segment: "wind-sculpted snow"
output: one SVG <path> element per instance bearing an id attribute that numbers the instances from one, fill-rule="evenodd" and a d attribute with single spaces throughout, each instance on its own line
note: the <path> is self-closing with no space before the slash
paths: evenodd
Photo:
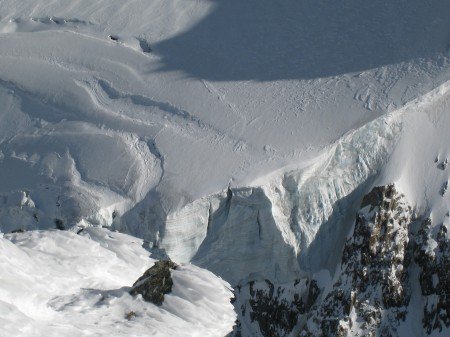
<path id="1" fill-rule="evenodd" d="M 440 104 L 446 104 L 447 86 L 446 84 L 389 115 L 384 116 L 346 135 L 322 154 L 311 166 L 286 172 L 278 172 L 254 182 L 257 187 L 231 188 L 220 194 L 197 200 L 176 211 L 166 212 L 160 202 L 154 202 L 131 211 L 115 223 L 116 228 L 144 237 L 156 253 L 169 256 L 178 261 L 192 261 L 215 272 L 236 285 L 241 279 L 268 279 L 274 282 L 287 282 L 306 274 L 317 272 L 324 268 L 332 270 L 339 261 L 339 256 L 333 252 L 341 250 L 353 215 L 363 194 L 375 180 L 395 179 L 398 170 L 386 169 L 385 164 L 392 159 L 391 154 L 401 148 L 403 152 L 396 155 L 395 160 L 405 157 L 410 149 L 403 147 L 410 142 L 417 127 L 426 128 L 426 123 L 416 124 L 411 121 L 422 115 L 427 116 L 432 111 L 439 111 Z M 449 204 L 439 194 L 440 182 L 434 181 L 436 198 L 442 203 L 439 209 Z M 420 198 L 420 194 L 409 193 L 410 198 Z M 435 160 L 419 163 L 427 166 Z M 408 129 L 406 133 L 402 130 L 406 122 Z M 442 163 L 438 162 L 434 165 L 440 168 Z M 425 155 L 433 156 L 432 152 Z"/>
<path id="2" fill-rule="evenodd" d="M 165 295 L 164 303 L 160 307 L 144 301 L 140 295 L 132 297 L 128 292 L 136 279 L 155 262 L 142 247 L 141 240 L 122 234 L 103 229 L 87 228 L 78 235 L 67 231 L 36 231 L 6 235 L 0 238 L 0 337 L 17 336 L 31 337 L 52 336 L 156 336 L 223 336 L 231 330 L 236 316 L 230 303 L 231 292 L 228 284 L 211 273 L 191 265 L 179 266 L 172 274 L 173 285 L 171 293 Z"/>
<path id="3" fill-rule="evenodd" d="M 7 232 L 15 228 L 24 216 L 27 220 L 19 228 L 28 229 L 52 227 L 56 218 L 63 222 L 65 228 L 69 228 L 84 220 L 99 225 L 106 225 L 112 221 L 113 212 L 122 213 L 137 202 L 143 199 L 150 189 L 158 182 L 160 173 L 157 160 L 146 145 L 131 135 L 117 133 L 100 129 L 85 123 L 62 122 L 52 127 L 42 127 L 33 134 L 17 136 L 1 147 L 4 157 L 1 161 L 0 174 L 4 182 L 0 188 L 4 206 L 0 209 L 2 229 Z M 24 209 L 19 201 L 15 203 L 10 201 L 15 192 L 9 191 L 23 191 L 24 185 L 27 196 L 31 191 L 33 203 Z M 29 181 L 17 180 L 17 174 L 21 174 Z M 116 153 L 116 157 L 109 154 Z"/>

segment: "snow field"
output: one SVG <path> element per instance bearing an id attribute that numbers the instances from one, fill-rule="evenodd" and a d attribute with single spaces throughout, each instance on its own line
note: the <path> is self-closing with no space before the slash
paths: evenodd
<path id="1" fill-rule="evenodd" d="M 142 248 L 142 241 L 133 237 L 103 229 L 87 228 L 79 235 L 66 231 L 31 231 L 26 233 L 8 234 L 0 239 L 0 281 L 2 285 L 0 292 L 0 336 L 103 336 L 107 335 L 120 336 L 222 336 L 230 332 L 236 317 L 229 299 L 232 295 L 228 284 L 207 271 L 191 265 L 183 265 L 173 272 L 174 288 L 161 307 L 143 301 L 140 296 L 134 298 L 128 294 L 129 287 L 155 261 L 148 257 L 148 252 Z"/>

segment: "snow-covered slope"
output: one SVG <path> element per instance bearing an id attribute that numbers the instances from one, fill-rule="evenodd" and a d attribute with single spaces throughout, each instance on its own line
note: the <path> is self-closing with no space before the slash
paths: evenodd
<path id="1" fill-rule="evenodd" d="M 267 316 L 265 309 L 278 303 L 282 334 L 321 330 L 308 319 L 326 309 L 323 296 L 340 276 L 343 252 L 363 196 L 374 187 L 395 184 L 418 219 L 430 219 L 431 237 L 449 224 L 450 91 L 450 2 L 446 0 L 375 1 L 243 0 L 138 0 L 134 1 L 88 0 L 33 1 L 0 0 L 0 233 L 16 230 L 71 229 L 106 226 L 143 239 L 142 245 L 156 258 L 170 258 L 179 263 L 191 262 L 215 273 L 235 286 L 236 310 L 252 308 L 239 316 L 243 335 L 270 335 L 275 330 L 260 320 Z M 63 252 L 61 240 L 67 235 L 74 245 L 86 245 L 86 259 L 94 253 L 92 243 L 68 233 L 41 231 L 6 236 L 3 257 L 22 249 L 16 236 L 24 238 L 23 245 L 48 241 Z M 75 287 L 63 294 L 50 293 L 36 305 L 41 306 L 57 295 L 62 298 L 57 307 L 76 317 L 73 307 L 65 305 L 64 299 L 95 311 L 90 318 L 102 316 L 103 307 L 94 305 L 91 292 L 74 295 Z M 110 286 L 121 288 L 135 280 L 144 266 L 125 259 L 123 270 L 134 270 Z M 5 300 L 12 311 L 23 314 L 35 330 L 41 319 Z M 222 335 L 231 325 L 205 325 L 200 334 Z M 81 320 L 80 326 L 72 323 L 63 328 L 100 332 L 91 321 Z M 106 294 L 117 297 L 120 310 L 131 300 L 121 291 Z M 194 267 L 182 267 L 189 277 L 201 277 L 203 271 Z M 82 249 L 68 250 L 65 259 L 80 258 Z M 302 305 L 293 311 L 283 307 L 302 298 Z M 421 327 L 399 333 L 422 335 Z M 422 308 L 421 297 L 411 297 L 411 302 Z M 88 269 L 85 282 L 96 282 Z M 418 312 L 407 319 L 422 320 Z M 158 333 L 173 335 L 158 326 Z M 413 222 L 406 230 L 416 233 Z M 144 318 L 135 329 L 149 323 Z M 7 325 L 14 329 L 14 315 Z M 5 287 L 7 297 L 15 290 Z M 89 230 L 90 236 L 95 240 L 95 230 Z M 181 314 L 180 329 L 186 324 Z M 410 276 L 419 277 L 418 268 Z"/>
<path id="2" fill-rule="evenodd" d="M 382 185 L 397 182 L 419 214 L 426 216 L 432 214 L 435 224 L 446 220 L 445 214 L 450 210 L 448 194 L 442 195 L 443 189 L 450 176 L 445 162 L 450 146 L 447 130 L 449 123 L 449 84 L 445 83 L 438 88 L 391 113 L 384 115 L 356 130 L 349 133 L 327 148 L 309 165 L 303 168 L 287 168 L 255 180 L 252 187 L 240 188 L 231 188 L 219 194 L 197 200 L 166 217 L 159 205 L 149 203 L 139 210 L 139 217 L 125 216 L 115 222 L 114 226 L 119 229 L 145 238 L 152 247 L 162 249 L 172 258 L 178 261 L 192 261 L 221 275 L 234 284 L 253 273 L 262 279 L 266 278 L 280 282 L 292 280 L 302 273 L 317 272 L 324 268 L 333 269 L 340 257 L 332 253 L 341 249 L 354 214 L 364 193 L 374 185 Z"/>
<path id="3" fill-rule="evenodd" d="M 209 272 L 191 265 L 179 266 L 172 276 L 174 284 L 171 294 L 167 295 L 161 308 L 145 301 L 139 296 L 133 297 L 127 293 L 133 283 L 153 262 L 139 239 L 104 229 L 88 228 L 79 235 L 66 231 L 36 231 L 6 235 L 0 239 L 0 336 L 109 336 L 221 336 L 229 332 L 234 323 L 235 314 L 229 300 L 232 296 L 229 285 Z"/>
<path id="4" fill-rule="evenodd" d="M 83 220 L 96 224 L 111 224 L 113 210 L 120 216 L 145 198 L 158 198 L 166 215 L 189 202 L 232 186 L 246 185 L 261 175 L 291 164 L 301 165 L 315 157 L 327 146 L 348 132 L 432 89 L 448 79 L 448 16 L 450 5 L 444 0 L 429 2 L 418 1 L 386 3 L 349 1 L 342 6 L 334 1 L 313 2 L 288 0 L 279 5 L 271 1 L 136 1 L 126 4 L 121 1 L 27 1 L 3 0 L 0 10 L 0 95 L 3 108 L 0 129 L 2 159 L 0 191 L 6 198 L 17 190 L 28 191 L 45 220 L 37 227 L 51 227 L 49 219 L 59 218 L 69 227 Z"/>

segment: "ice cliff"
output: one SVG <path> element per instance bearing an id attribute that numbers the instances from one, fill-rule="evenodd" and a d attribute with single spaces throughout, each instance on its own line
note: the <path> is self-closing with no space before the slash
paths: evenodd
<path id="1" fill-rule="evenodd" d="M 321 157 L 313 164 L 304 168 L 277 173 L 267 178 L 267 182 L 260 186 L 228 189 L 221 193 L 195 201 L 174 212 L 165 215 L 162 206 L 156 207 L 152 204 L 138 207 L 114 222 L 112 227 L 144 238 L 151 247 L 163 252 L 178 262 L 191 261 L 216 273 L 234 283 L 250 275 L 282 282 L 295 278 L 303 271 L 317 271 L 336 263 L 330 257 L 345 234 L 345 218 L 365 189 L 386 162 L 399 137 L 401 126 L 401 112 L 384 116 L 348 134 L 323 152 Z"/>

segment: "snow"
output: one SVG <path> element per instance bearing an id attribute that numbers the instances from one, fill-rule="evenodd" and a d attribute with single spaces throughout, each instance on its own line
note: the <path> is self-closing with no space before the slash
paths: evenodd
<path id="1" fill-rule="evenodd" d="M 450 82 L 446 82 L 431 92 L 405 106 L 402 111 L 404 115 L 403 128 L 399 142 L 392 154 L 388 163 L 381 173 L 377 183 L 381 185 L 387 181 L 396 182 L 411 204 L 416 206 L 418 215 L 430 216 L 434 224 L 442 223 L 445 219 L 445 215 L 448 211 L 450 200 L 448 195 L 442 195 L 441 190 L 450 177 L 450 171 L 441 165 L 450 152 L 450 146 L 448 134 L 448 128 L 450 124 Z"/>
<path id="2" fill-rule="evenodd" d="M 439 193 L 443 183 L 448 180 L 449 170 L 438 169 L 439 163 L 434 162 L 437 151 L 443 159 L 448 153 L 448 136 L 445 130 L 449 124 L 445 111 L 448 107 L 447 94 L 448 82 L 409 103 L 402 108 L 380 117 L 356 130 L 349 133 L 327 148 L 309 166 L 297 168 L 287 167 L 255 180 L 250 187 L 235 189 L 197 200 L 170 214 L 163 224 L 164 236 L 159 236 L 160 229 L 152 223 L 155 214 L 144 213 L 144 219 L 140 222 L 134 218 L 123 217 L 117 228 L 143 237 L 150 242 L 155 242 L 177 261 L 191 261 L 215 272 L 234 284 L 244 278 L 268 279 L 287 282 L 310 272 L 317 272 L 324 268 L 333 271 L 341 255 L 333 253 L 340 250 L 349 230 L 355 208 L 359 206 L 362 195 L 372 187 L 395 182 L 415 208 L 418 216 L 432 216 L 436 224 L 444 220 L 449 207 L 448 196 Z M 440 123 L 429 123 L 429 116 L 439 117 Z M 417 135 L 423 136 L 423 141 L 417 139 Z M 430 210 L 425 207 L 426 203 L 430 204 Z M 133 226 L 137 221 L 143 225 Z"/>
<path id="3" fill-rule="evenodd" d="M 0 239 L 0 321 L 1 327 L 0 336 L 100 336 L 108 335 L 121 336 L 146 336 L 150 334 L 158 336 L 222 336 L 231 330 L 236 316 L 230 303 L 231 292 L 228 284 L 207 271 L 191 265 L 183 265 L 173 272 L 174 288 L 161 307 L 143 301 L 140 296 L 134 298 L 127 293 L 131 285 L 155 261 L 148 257 L 148 252 L 142 248 L 142 241 L 133 237 L 103 229 L 87 228 L 78 235 L 68 231 L 31 231 L 26 233 L 8 234 Z M 131 312 L 136 313 L 128 320 L 125 315 Z"/>
<path id="4" fill-rule="evenodd" d="M 115 207 L 121 215 L 132 209 L 150 193 L 159 195 L 165 213 L 176 211 L 188 203 L 232 186 L 245 186 L 259 177 L 289 165 L 304 166 L 343 135 L 427 92 L 448 79 L 447 18 L 450 8 L 447 1 L 381 4 L 377 1 L 365 4 L 353 0 L 343 5 L 330 0 L 315 4 L 290 0 L 278 7 L 271 1 L 219 1 L 141 0 L 126 4 L 120 1 L 27 1 L 4 0 L 0 9 L 0 74 L 0 99 L 4 107 L 0 129 L 0 150 L 3 154 L 0 178 L 1 193 L 27 189 L 46 219 L 37 227 L 49 228 L 55 217 L 63 218 L 70 227 L 83 219 L 93 224 L 109 225 Z M 66 208 L 52 208 L 61 193 L 69 198 Z"/>
<path id="5" fill-rule="evenodd" d="M 307 271 L 317 272 L 324 268 L 333 268 L 339 255 L 329 253 L 337 249 L 347 234 L 346 220 L 343 215 L 354 216 L 349 208 L 358 206 L 361 195 L 380 171 L 397 143 L 402 125 L 401 112 L 384 115 L 356 130 L 350 132 L 334 144 L 327 147 L 315 162 L 303 168 L 281 170 L 253 182 L 252 186 L 230 190 L 197 200 L 170 214 L 162 225 L 154 224 L 155 210 L 152 206 L 141 212 L 142 219 L 125 216 L 115 225 L 117 229 L 139 236 L 163 249 L 176 261 L 191 261 L 216 273 L 236 285 L 240 279 L 250 276 L 262 279 L 267 278 L 281 283 L 291 281 Z M 159 236 L 162 226 L 164 230 L 164 236 Z"/>
<path id="6" fill-rule="evenodd" d="M 194 334 L 218 336 L 229 330 L 234 316 L 228 304 L 226 284 L 200 268 L 185 264 L 174 276 L 179 283 L 163 308 L 154 308 L 127 295 L 125 290 L 151 263 L 143 244 L 157 257 L 168 257 L 180 263 L 192 262 L 211 271 L 236 286 L 240 281 L 266 278 L 280 284 L 317 273 L 324 284 L 332 278 L 361 197 L 374 186 L 395 183 L 420 216 L 431 216 L 434 225 L 449 221 L 450 194 L 441 191 L 450 178 L 449 166 L 450 88 L 449 18 L 450 4 L 447 0 L 425 1 L 307 1 L 287 0 L 280 3 L 269 0 L 138 0 L 130 2 L 114 0 L 0 0 L 0 232 L 9 233 L 16 229 L 34 230 L 23 234 L 6 234 L 2 237 L 1 276 L 10 274 L 0 288 L 1 318 L 9 335 L 71 335 L 108 333 L 117 320 L 123 323 L 116 332 L 138 334 L 147 329 L 162 335 Z M 109 226 L 141 239 L 89 227 Z M 132 321 L 124 320 L 124 312 L 133 308 L 140 312 Z M 57 227 L 81 231 L 82 236 L 49 230 Z M 203 294 L 201 289 L 209 289 L 209 281 L 217 289 Z"/>

